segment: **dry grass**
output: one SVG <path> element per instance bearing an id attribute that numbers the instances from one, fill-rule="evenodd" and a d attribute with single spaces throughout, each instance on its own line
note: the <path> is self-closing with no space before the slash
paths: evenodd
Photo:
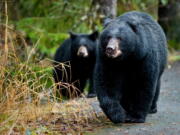
<path id="1" fill-rule="evenodd" d="M 44 60 L 38 60 L 36 56 L 36 47 L 38 44 L 38 40 L 35 45 L 29 46 L 24 39 L 21 33 L 15 31 L 12 27 L 8 25 L 7 5 L 5 2 L 5 22 L 0 24 L 0 134 L 4 135 L 8 134 L 9 135 L 34 134 L 32 135 L 41 134 L 82 134 L 87 131 L 91 131 L 98 127 L 102 127 L 109 122 L 103 114 L 97 114 L 89 103 L 94 102 L 95 99 L 91 100 L 87 100 L 86 98 L 74 99 L 68 101 L 64 101 L 60 98 L 57 103 L 56 92 L 56 86 L 57 85 L 53 84 L 53 79 L 51 74 L 52 66 L 52 61 L 48 59 Z"/>
<path id="2" fill-rule="evenodd" d="M 0 119 L 0 134 L 26 134 L 30 133 L 35 134 L 65 134 L 69 133 L 74 134 L 81 133 L 87 131 L 92 130 L 96 127 L 101 127 L 103 122 L 101 121 L 107 121 L 103 114 L 100 118 L 94 111 L 90 105 L 86 98 L 76 99 L 64 102 L 63 103 L 63 99 L 57 100 L 61 102 L 59 103 L 57 102 L 56 97 L 56 86 L 52 83 L 53 79 L 51 73 L 52 68 L 50 64 L 51 60 L 37 61 L 33 62 L 30 55 L 25 54 L 26 58 L 25 57 L 21 58 L 17 52 L 19 51 L 16 47 L 16 43 L 10 42 L 3 46 L 8 46 L 8 52 L 1 50 L 1 59 L 0 63 L 4 63 L 0 67 Z M 8 37 L 16 33 L 8 29 L 7 37 Z M 26 52 L 26 47 L 22 47 L 24 52 Z M 32 53 L 27 53 L 32 55 Z M 32 49 L 35 50 L 35 48 Z"/>

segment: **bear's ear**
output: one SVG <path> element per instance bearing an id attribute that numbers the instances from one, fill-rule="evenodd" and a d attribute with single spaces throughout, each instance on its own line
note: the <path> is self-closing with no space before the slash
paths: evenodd
<path id="1" fill-rule="evenodd" d="M 99 32 L 97 30 L 95 31 L 89 35 L 89 38 L 94 41 L 98 38 L 99 34 Z"/>
<path id="2" fill-rule="evenodd" d="M 68 32 L 69 34 L 71 39 L 73 39 L 78 35 L 74 33 L 75 32 L 70 31 Z"/>
<path id="3" fill-rule="evenodd" d="M 127 22 L 127 23 L 134 32 L 137 33 L 137 26 L 136 22 L 132 21 L 133 22 Z"/>
<path id="4" fill-rule="evenodd" d="M 113 19 L 109 18 L 105 18 L 103 21 L 103 24 L 104 28 L 111 22 L 112 22 Z"/>

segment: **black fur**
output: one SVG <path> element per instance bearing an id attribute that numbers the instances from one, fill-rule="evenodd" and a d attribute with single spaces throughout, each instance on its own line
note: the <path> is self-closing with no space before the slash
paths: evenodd
<path id="1" fill-rule="evenodd" d="M 89 79 L 90 81 L 90 90 L 88 96 L 92 97 L 96 95 L 94 90 L 93 87 L 93 83 L 92 79 L 95 62 L 96 55 L 95 54 L 95 50 L 97 43 L 98 33 L 96 30 L 94 33 L 90 34 L 77 34 L 70 32 L 70 38 L 64 41 L 64 42 L 57 50 L 54 59 L 57 62 L 54 62 L 54 69 L 53 73 L 54 79 L 56 83 L 62 82 L 63 84 L 58 85 L 58 89 L 60 90 L 60 94 L 69 98 L 71 94 L 75 96 L 79 96 L 82 93 L 85 86 L 87 80 Z M 79 48 L 82 45 L 86 46 L 89 54 L 89 56 L 85 58 L 77 56 L 77 52 Z M 73 84 L 77 89 L 72 88 L 66 88 L 69 84 Z M 60 63 L 63 63 L 66 62 L 67 66 L 66 65 L 64 70 L 63 67 Z M 62 85 L 64 84 L 65 86 Z"/>
<path id="2" fill-rule="evenodd" d="M 152 17 L 145 13 L 133 11 L 124 14 L 109 22 L 105 27 L 100 36 L 97 52 L 97 59 L 95 68 L 95 72 L 94 85 L 100 104 L 100 105 L 104 112 L 111 121 L 115 123 L 128 122 L 145 122 L 145 119 L 148 113 L 155 113 L 157 110 L 157 102 L 159 94 L 161 76 L 163 72 L 166 65 L 167 57 L 167 53 L 166 38 L 164 33 L 162 29 L 158 23 L 152 19 Z M 119 47 L 122 52 L 122 55 L 116 58 L 108 58 L 105 53 L 105 49 L 110 38 L 113 38 L 111 37 L 120 39 Z"/>

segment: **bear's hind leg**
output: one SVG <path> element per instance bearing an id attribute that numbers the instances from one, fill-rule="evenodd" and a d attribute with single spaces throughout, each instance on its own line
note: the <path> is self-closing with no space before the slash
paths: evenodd
<path id="1" fill-rule="evenodd" d="M 160 91 L 160 78 L 157 83 L 155 95 L 153 99 L 151 107 L 149 111 L 150 114 L 156 113 L 157 111 L 157 103 Z"/>
<path id="2" fill-rule="evenodd" d="M 140 74 L 139 72 L 139 77 L 137 77 L 137 80 L 139 81 L 136 82 L 137 84 L 135 88 L 134 89 L 136 92 L 134 96 L 133 103 L 133 109 L 131 113 L 130 111 L 126 118 L 126 122 L 135 123 L 141 123 L 145 122 L 146 117 L 149 112 L 150 109 L 154 98 L 156 93 L 157 80 L 159 80 L 155 78 L 159 78 L 157 76 L 157 72 L 152 71 L 146 72 L 146 74 L 145 75 L 142 71 L 143 74 Z M 156 103 L 157 100 L 156 99 L 154 103 Z"/>

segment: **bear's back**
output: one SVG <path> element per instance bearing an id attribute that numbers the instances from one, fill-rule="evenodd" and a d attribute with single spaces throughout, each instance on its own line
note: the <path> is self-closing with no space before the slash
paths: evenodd
<path id="1" fill-rule="evenodd" d="M 149 14 L 142 12 L 134 11 L 129 12 L 125 13 L 118 17 L 117 18 L 116 20 L 118 21 L 122 20 L 120 21 L 127 21 L 135 24 L 138 25 L 143 24 L 141 25 L 153 24 L 157 25 L 157 24 L 154 20 Z"/>
<path id="2" fill-rule="evenodd" d="M 56 52 L 54 58 L 55 61 L 62 62 L 70 61 L 71 59 L 71 40 L 70 39 L 66 39 L 59 47 Z"/>
<path id="3" fill-rule="evenodd" d="M 119 23 L 124 22 L 130 23 L 135 26 L 138 32 L 137 31 L 137 35 L 141 38 L 140 44 L 144 44 L 145 48 L 147 49 L 146 52 L 155 52 L 158 58 L 158 59 L 161 69 L 164 69 L 165 64 L 166 66 L 167 56 L 167 42 L 166 37 L 163 30 L 156 20 L 154 20 L 151 16 L 146 13 L 136 11 L 132 11 L 130 12 L 124 13 L 124 14 L 120 16 L 115 19 L 115 23 Z"/>

